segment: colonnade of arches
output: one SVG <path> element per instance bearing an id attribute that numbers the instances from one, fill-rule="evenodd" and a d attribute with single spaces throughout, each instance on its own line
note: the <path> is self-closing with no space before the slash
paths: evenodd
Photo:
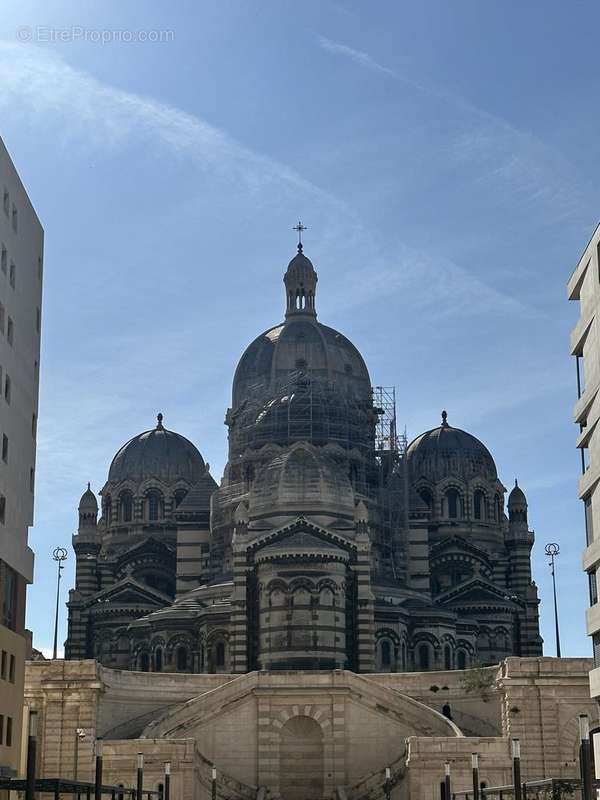
<path id="1" fill-rule="evenodd" d="M 479 521 L 483 523 L 501 523 L 503 514 L 503 498 L 498 492 L 478 487 L 472 490 L 456 485 L 450 485 L 442 490 L 435 489 L 428 485 L 421 485 L 418 489 L 419 496 L 430 510 L 433 516 L 440 516 L 445 519 L 456 520 L 466 519 Z"/>
<path id="2" fill-rule="evenodd" d="M 114 498 L 109 494 L 103 497 L 102 506 L 103 517 L 107 525 L 118 524 L 124 524 L 138 521 L 157 522 L 168 517 L 170 512 L 177 508 L 189 491 L 185 487 L 180 487 L 171 492 L 167 492 L 157 487 L 151 487 L 139 494 L 135 493 L 130 489 L 124 489 L 117 493 Z"/>
<path id="3" fill-rule="evenodd" d="M 167 643 L 161 639 L 152 640 L 149 644 L 145 643 L 140 644 L 135 647 L 131 659 L 131 669 L 144 672 L 214 673 L 223 673 L 228 672 L 230 667 L 229 646 L 226 634 L 219 633 L 209 636 L 206 640 L 202 638 L 194 644 L 191 638 L 174 637 Z"/>

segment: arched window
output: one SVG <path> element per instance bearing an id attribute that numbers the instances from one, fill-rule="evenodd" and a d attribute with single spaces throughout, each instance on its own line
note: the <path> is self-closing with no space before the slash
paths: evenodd
<path id="1" fill-rule="evenodd" d="M 403 642 L 401 648 L 401 653 L 402 669 L 405 670 L 407 665 L 406 660 L 406 646 L 405 642 Z"/>
<path id="2" fill-rule="evenodd" d="M 500 498 L 497 494 L 494 499 L 494 517 L 496 522 L 501 522 L 501 510 L 502 508 Z"/>
<path id="3" fill-rule="evenodd" d="M 446 493 L 447 506 L 448 512 L 448 518 L 455 519 L 459 517 L 460 505 L 460 495 L 456 489 L 449 489 Z"/>
<path id="4" fill-rule="evenodd" d="M 459 650 L 457 653 L 457 667 L 462 670 L 466 669 L 466 654 L 464 650 Z"/>
<path id="5" fill-rule="evenodd" d="M 130 492 L 124 492 L 120 495 L 119 502 L 119 521 L 124 522 L 131 522 L 133 514 L 133 499 Z"/>
<path id="6" fill-rule="evenodd" d="M 162 497 L 158 492 L 154 491 L 147 494 L 148 514 L 148 521 L 157 521 L 162 518 Z"/>
<path id="7" fill-rule="evenodd" d="M 431 510 L 433 506 L 433 498 L 430 490 L 426 488 L 419 489 L 419 495 L 428 508 Z"/>
<path id="8" fill-rule="evenodd" d="M 430 669 L 430 650 L 428 644 L 420 644 L 418 651 L 418 656 L 419 668 L 424 671 Z"/>
<path id="9" fill-rule="evenodd" d="M 484 520 L 486 516 L 485 509 L 485 495 L 481 490 L 477 490 L 474 494 L 474 518 L 478 520 Z"/>
<path id="10" fill-rule="evenodd" d="M 381 643 L 381 666 L 384 668 L 389 668 L 391 665 L 391 645 L 389 640 L 385 639 Z"/>
<path id="11" fill-rule="evenodd" d="M 155 672 L 162 672 L 163 666 L 163 652 L 161 647 L 157 647 L 155 653 Z"/>
<path id="12" fill-rule="evenodd" d="M 452 670 L 452 655 L 450 645 L 446 644 L 444 648 L 444 664 L 446 670 Z"/>
<path id="13" fill-rule="evenodd" d="M 184 489 L 179 489 L 174 492 L 174 497 L 175 507 L 178 507 L 183 500 L 186 496 L 188 492 Z"/>
<path id="14" fill-rule="evenodd" d="M 188 652 L 186 646 L 180 646 L 177 650 L 176 662 L 178 671 L 183 672 L 187 670 L 188 662 Z"/>
<path id="15" fill-rule="evenodd" d="M 149 672 L 150 668 L 150 660 L 148 652 L 143 652 L 140 657 L 140 670 L 143 672 Z"/>
<path id="16" fill-rule="evenodd" d="M 112 501 L 110 495 L 105 498 L 104 508 L 105 510 L 105 515 L 106 523 L 110 526 L 112 514 Z"/>
<path id="17" fill-rule="evenodd" d="M 215 653 L 215 663 L 217 668 L 221 668 L 225 667 L 225 645 L 223 641 L 216 642 Z"/>

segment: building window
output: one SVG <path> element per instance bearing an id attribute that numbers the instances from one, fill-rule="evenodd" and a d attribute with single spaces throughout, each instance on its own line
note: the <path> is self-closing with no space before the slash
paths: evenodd
<path id="1" fill-rule="evenodd" d="M 448 517 L 452 519 L 458 518 L 459 516 L 460 503 L 461 499 L 459 494 L 456 489 L 449 489 L 446 493 L 447 508 L 448 512 Z"/>
<path id="2" fill-rule="evenodd" d="M 18 212 L 16 207 L 13 203 L 12 210 L 12 227 L 15 233 L 17 232 L 18 228 Z"/>
<path id="3" fill-rule="evenodd" d="M 476 491 L 474 495 L 474 518 L 479 520 L 482 519 L 483 513 L 484 497 L 482 491 Z"/>
<path id="4" fill-rule="evenodd" d="M 3 197 L 3 208 L 4 212 L 7 217 L 9 216 L 10 206 L 10 202 L 8 189 L 4 186 Z"/>
<path id="5" fill-rule="evenodd" d="M 158 492 L 151 492 L 147 495 L 148 511 L 148 521 L 157 521 L 162 518 L 162 498 Z"/>
<path id="6" fill-rule="evenodd" d="M 17 577 L 15 571 L 4 563 L 3 568 L 3 575 L 2 598 L 3 602 L 2 613 L 2 624 L 6 627 L 12 630 L 16 630 L 17 584 Z"/>
<path id="7" fill-rule="evenodd" d="M 4 742 L 4 715 L 0 714 L 0 744 L 1 746 Z"/>
<path id="8" fill-rule="evenodd" d="M 9 681 L 12 683 L 16 682 L 15 681 L 15 658 L 14 654 L 10 654 L 9 671 Z"/>
<path id="9" fill-rule="evenodd" d="M 140 670 L 143 672 L 149 672 L 150 668 L 150 663 L 149 654 L 145 652 L 141 654 L 140 661 Z"/>
<path id="10" fill-rule="evenodd" d="M 6 497 L 2 494 L 0 494 L 0 523 L 5 525 L 6 507 Z"/>
<path id="11" fill-rule="evenodd" d="M 188 660 L 188 652 L 186 647 L 182 646 L 177 648 L 176 662 L 178 671 L 182 672 L 187 670 Z"/>
<path id="12" fill-rule="evenodd" d="M 14 323 L 11 317 L 9 315 L 7 323 L 7 332 L 6 332 L 8 344 L 12 346 L 14 339 Z"/>
<path id="13" fill-rule="evenodd" d="M 4 389 L 4 399 L 9 405 L 11 401 L 11 381 L 10 377 L 7 373 L 5 376 Z"/>
<path id="14" fill-rule="evenodd" d="M 6 315 L 4 306 L 0 302 L 0 332 L 4 334 L 5 330 L 5 319 Z"/>
<path id="15" fill-rule="evenodd" d="M 8 463 L 8 457 L 9 441 L 7 435 L 3 433 L 2 440 L 2 460 L 6 463 Z"/>
<path id="16" fill-rule="evenodd" d="M 6 738 L 5 743 L 7 747 L 12 747 L 12 721 L 13 723 L 12 717 L 6 717 Z"/>
<path id="17" fill-rule="evenodd" d="M 592 635 L 593 653 L 594 668 L 600 667 L 600 633 L 596 633 Z"/>
<path id="18" fill-rule="evenodd" d="M 592 505 L 592 497 L 591 494 L 584 499 L 585 522 L 586 538 L 586 545 L 589 546 L 594 540 L 593 520 Z"/>
<path id="19" fill-rule="evenodd" d="M 430 511 L 433 506 L 433 498 L 431 493 L 428 488 L 423 488 L 418 491 L 420 497 Z"/>
<path id="20" fill-rule="evenodd" d="M 2 244 L 0 252 L 0 267 L 3 274 L 7 275 L 8 263 L 8 257 L 6 245 Z"/>
<path id="21" fill-rule="evenodd" d="M 225 668 L 225 646 L 224 642 L 220 641 L 216 643 L 215 655 L 215 659 L 216 667 Z"/>
<path id="22" fill-rule="evenodd" d="M 444 665 L 446 670 L 452 670 L 452 656 L 451 649 L 449 645 L 445 645 L 444 650 Z"/>
<path id="23" fill-rule="evenodd" d="M 37 420 L 35 412 L 32 416 L 31 427 L 31 434 L 34 439 L 36 436 L 37 424 Z M 1 378 L 1 374 L 0 372 L 0 376 Z"/>
<path id="24" fill-rule="evenodd" d="M 14 290 L 16 286 L 16 267 L 15 263 L 11 261 L 10 266 L 9 275 L 9 279 L 10 285 Z"/>
<path id="25" fill-rule="evenodd" d="M 179 489 L 174 492 L 175 507 L 178 507 L 183 500 L 186 496 L 188 492 L 184 489 Z"/>
<path id="26" fill-rule="evenodd" d="M 119 517 L 121 522 L 131 522 L 133 514 L 133 499 L 130 492 L 123 492 L 120 497 L 119 510 Z"/>
<path id="27" fill-rule="evenodd" d="M 0 659 L 0 677 L 2 680 L 6 680 L 7 674 L 7 652 L 2 649 Z"/>
<path id="28" fill-rule="evenodd" d="M 462 670 L 466 669 L 466 664 L 467 660 L 466 658 L 466 654 L 464 650 L 459 650 L 457 653 L 457 665 L 458 669 Z"/>
<path id="29" fill-rule="evenodd" d="M 380 649 L 381 655 L 381 666 L 385 668 L 391 666 L 391 651 L 390 640 L 384 639 L 381 643 Z"/>
<path id="30" fill-rule="evenodd" d="M 163 652 L 161 647 L 158 647 L 155 652 L 155 672 L 162 672 L 163 666 Z"/>
<path id="31" fill-rule="evenodd" d="M 589 587 L 590 605 L 591 606 L 595 605 L 598 601 L 597 587 L 596 576 L 596 569 L 592 569 L 588 574 Z"/>
<path id="32" fill-rule="evenodd" d="M 420 644 L 418 651 L 418 659 L 419 669 L 423 671 L 429 670 L 430 666 L 430 650 L 428 644 Z"/>

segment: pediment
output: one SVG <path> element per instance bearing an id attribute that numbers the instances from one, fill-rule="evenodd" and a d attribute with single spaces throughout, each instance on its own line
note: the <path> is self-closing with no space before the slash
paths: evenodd
<path id="1" fill-rule="evenodd" d="M 436 598 L 435 604 L 449 607 L 469 605 L 499 605 L 511 609 L 517 609 L 520 605 L 508 595 L 508 590 L 503 590 L 486 581 L 479 578 L 475 578 L 447 591 Z"/>
<path id="2" fill-rule="evenodd" d="M 336 551 L 346 555 L 355 551 L 355 543 L 335 531 L 324 528 L 311 521 L 303 516 L 299 516 L 295 521 L 281 528 L 263 533 L 250 543 L 248 549 L 255 552 L 260 550 L 262 552 L 269 548 L 280 551 L 285 542 L 286 548 L 303 550 L 307 552 L 311 549 L 330 550 L 332 554 Z"/>
<path id="3" fill-rule="evenodd" d="M 310 532 L 305 530 L 296 530 L 291 534 L 267 545 L 260 549 L 261 554 L 271 551 L 280 551 L 283 549 L 296 552 L 327 551 L 334 551 L 339 553 L 346 552 L 337 544 L 325 538 L 317 536 Z"/>
<path id="4" fill-rule="evenodd" d="M 460 551 L 470 553 L 478 559 L 488 562 L 490 561 L 490 555 L 488 552 L 460 536 L 450 536 L 432 546 L 430 550 L 430 558 L 435 558 L 449 551 Z"/>
<path id="5" fill-rule="evenodd" d="M 93 607 L 97 607 L 103 604 L 109 605 L 150 604 L 158 607 L 162 607 L 167 604 L 171 603 L 171 598 L 154 588 L 146 585 L 130 577 L 128 577 L 108 588 L 94 595 L 90 600 L 89 604 Z"/>

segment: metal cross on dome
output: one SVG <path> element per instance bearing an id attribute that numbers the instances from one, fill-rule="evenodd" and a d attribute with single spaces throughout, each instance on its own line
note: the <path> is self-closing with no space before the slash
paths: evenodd
<path id="1" fill-rule="evenodd" d="M 302 233 L 308 228 L 301 223 L 300 219 L 297 225 L 293 226 L 293 230 L 298 231 L 298 251 L 301 252 L 303 247 L 302 242 Z"/>

